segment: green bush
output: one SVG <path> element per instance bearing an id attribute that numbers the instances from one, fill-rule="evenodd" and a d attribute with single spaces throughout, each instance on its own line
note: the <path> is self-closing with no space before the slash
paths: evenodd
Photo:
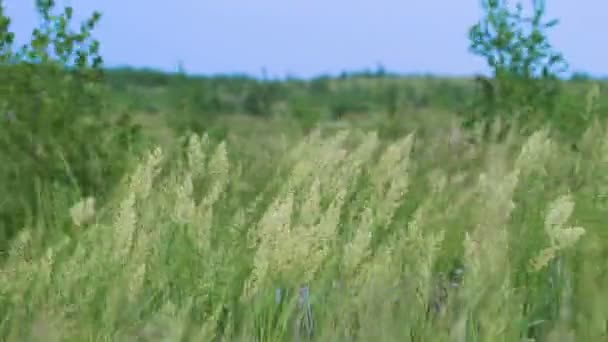
<path id="1" fill-rule="evenodd" d="M 518 3 L 513 11 L 506 0 L 481 0 L 485 18 L 470 28 L 470 51 L 486 59 L 488 65 L 494 73 L 489 88 L 486 84 L 482 99 L 469 118 L 469 122 L 486 121 L 498 116 L 509 120 L 517 116 L 525 123 L 530 119 L 525 116 L 531 112 L 552 114 L 555 110 L 560 91 L 560 82 L 556 76 L 567 69 L 567 65 L 562 55 L 554 51 L 548 40 L 545 31 L 557 24 L 557 20 L 544 22 L 545 8 L 545 0 L 532 0 L 533 12 L 532 18 L 524 16 L 522 3 Z"/>
<path id="2" fill-rule="evenodd" d="M 0 127 L 0 192 L 11 195 L 11 199 L 0 206 L 0 248 L 18 230 L 27 224 L 26 213 L 34 211 L 37 206 L 38 194 L 46 187 L 67 187 L 78 190 L 75 196 L 91 194 L 102 198 L 125 170 L 127 157 L 136 133 L 135 128 L 125 119 L 113 122 L 112 118 L 102 116 L 104 105 L 104 89 L 101 83 L 103 75 L 101 68 L 102 59 L 99 53 L 99 42 L 91 38 L 91 33 L 101 16 L 97 11 L 74 32 L 70 27 L 73 9 L 68 7 L 58 14 L 54 13 L 54 0 L 38 0 L 35 5 L 42 23 L 33 31 L 30 43 L 16 49 L 14 42 L 14 34 L 9 30 L 11 21 L 5 14 L 0 0 L 0 111 L 4 119 Z"/>
<path id="3" fill-rule="evenodd" d="M 243 103 L 243 110 L 247 113 L 256 116 L 271 116 L 272 105 L 280 98 L 284 96 L 281 85 L 275 82 L 264 81 L 262 82 L 258 82 L 252 83 L 246 93 Z"/>

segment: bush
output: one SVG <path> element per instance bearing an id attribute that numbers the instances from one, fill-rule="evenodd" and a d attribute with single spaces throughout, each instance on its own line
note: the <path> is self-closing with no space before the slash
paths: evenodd
<path id="1" fill-rule="evenodd" d="M 534 111 L 549 114 L 555 112 L 560 83 L 557 78 L 558 74 L 566 70 L 567 65 L 562 55 L 554 51 L 547 38 L 545 30 L 557 25 L 557 20 L 544 22 L 545 0 L 532 0 L 533 17 L 523 16 L 523 6 L 519 2 L 514 12 L 508 5 L 507 0 L 482 0 L 485 17 L 471 28 L 469 34 L 471 44 L 470 49 L 474 54 L 484 57 L 493 72 L 493 80 L 489 92 L 487 87 L 477 107 L 469 119 L 469 123 L 485 121 L 499 115 L 506 119 L 512 119 L 520 113 L 525 123 L 528 119 L 524 115 Z"/>
<path id="2" fill-rule="evenodd" d="M 35 3 L 42 24 L 32 32 L 31 42 L 19 48 L 14 48 L 14 34 L 9 31 L 10 19 L 4 14 L 0 0 L 0 105 L 0 113 L 6 118 L 0 126 L 0 151 L 3 160 L 0 164 L 0 192 L 12 194 L 12 200 L 0 207 L 0 230 L 6 233 L 3 239 L 8 239 L 26 223 L 26 212 L 35 211 L 38 193 L 45 187 L 68 186 L 79 190 L 73 196 L 89 194 L 103 197 L 109 188 L 107 184 L 115 181 L 124 173 L 129 149 L 136 133 L 135 129 L 126 119 L 114 122 L 109 117 L 102 117 L 104 102 L 104 89 L 101 85 L 103 74 L 101 69 L 102 59 L 99 53 L 99 42 L 91 38 L 91 33 L 101 16 L 97 11 L 82 24 L 79 31 L 75 32 L 70 29 L 73 9 L 68 7 L 58 14 L 53 14 L 54 2 L 40 0 Z M 0 237 L 0 247 L 5 243 Z"/>
<path id="3" fill-rule="evenodd" d="M 279 98 L 283 97 L 282 89 L 280 84 L 273 82 L 264 81 L 260 82 L 256 82 L 251 84 L 247 92 L 243 101 L 243 110 L 247 113 L 256 116 L 271 116 L 271 112 L 272 106 Z"/>

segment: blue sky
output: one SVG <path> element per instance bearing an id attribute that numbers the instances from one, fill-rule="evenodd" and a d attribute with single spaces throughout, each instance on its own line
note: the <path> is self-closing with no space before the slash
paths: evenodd
<path id="1" fill-rule="evenodd" d="M 95 34 L 102 44 L 102 53 L 108 66 L 125 65 L 173 70 L 180 60 L 189 73 L 210 74 L 239 72 L 259 76 L 263 67 L 271 77 L 297 76 L 308 77 L 324 73 L 336 74 L 344 70 L 360 70 L 374 67 L 380 62 L 388 70 L 403 73 L 430 73 L 448 75 L 468 75 L 479 72 L 487 72 L 484 61 L 468 52 L 467 28 L 481 16 L 479 0 L 247 0 L 103 0 L 57 0 L 58 4 L 74 5 L 77 17 L 82 18 L 96 9 L 103 13 L 102 21 Z M 547 0 L 548 16 L 562 21 L 550 34 L 552 44 L 566 55 L 572 70 L 588 72 L 594 75 L 608 75 L 608 0 Z M 33 0 L 4 0 L 5 8 L 13 20 L 13 28 L 21 42 L 28 36 L 36 22 Z"/>

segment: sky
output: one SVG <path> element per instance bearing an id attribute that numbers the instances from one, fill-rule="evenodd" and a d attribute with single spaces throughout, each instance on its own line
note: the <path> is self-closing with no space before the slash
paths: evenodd
<path id="1" fill-rule="evenodd" d="M 254 76 L 261 76 L 264 69 L 269 77 L 283 78 L 287 76 L 308 78 L 323 74 L 338 74 L 343 71 L 358 71 L 383 65 L 386 70 L 406 74 L 430 73 L 439 75 L 456 76 L 489 73 L 484 60 L 468 51 L 467 31 L 483 14 L 478 0 L 200 0 L 57 0 L 57 5 L 73 5 L 76 19 L 81 20 L 95 10 L 102 12 L 102 20 L 93 35 L 101 41 L 101 52 L 108 67 L 122 66 L 143 67 L 174 71 L 180 61 L 188 73 L 209 74 L 245 73 Z M 565 55 L 572 71 L 582 71 L 597 76 L 608 76 L 608 19 L 608 0 L 547 0 L 547 19 L 559 18 L 561 23 L 549 33 L 550 43 Z M 20 43 L 25 41 L 38 21 L 33 0 L 4 0 L 4 6 L 13 23 L 11 27 Z"/>

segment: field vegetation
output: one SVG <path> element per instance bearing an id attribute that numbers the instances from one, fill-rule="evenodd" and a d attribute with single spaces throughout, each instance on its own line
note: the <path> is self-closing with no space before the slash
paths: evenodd
<path id="1" fill-rule="evenodd" d="M 608 83 L 576 72 L 570 80 L 563 77 L 565 58 L 548 43 L 545 32 L 557 22 L 544 22 L 544 1 L 535 0 L 532 19 L 500 0 L 481 1 L 486 15 L 470 29 L 471 51 L 486 59 L 494 75 L 468 79 L 395 75 L 382 69 L 311 79 L 263 80 L 237 75 L 208 77 L 146 70 L 104 68 L 98 41 L 91 35 L 101 16 L 96 13 L 74 30 L 71 8 L 58 8 L 50 1 L 36 1 L 42 23 L 26 46 L 17 47 L 0 0 L 0 268 L 0 341 L 583 341 L 608 340 L 608 156 Z"/>

